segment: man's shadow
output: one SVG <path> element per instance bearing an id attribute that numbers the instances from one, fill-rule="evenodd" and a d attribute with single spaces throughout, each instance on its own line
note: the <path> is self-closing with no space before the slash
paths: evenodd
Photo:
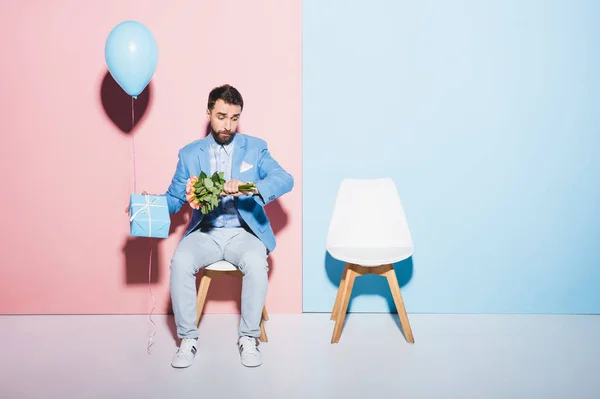
<path id="1" fill-rule="evenodd" d="M 382 276 L 372 275 L 366 275 L 364 276 L 357 276 L 354 283 L 347 311 L 349 314 L 352 310 L 352 303 L 355 298 L 362 295 L 377 295 L 381 296 L 386 300 L 390 314 L 395 314 L 394 319 L 401 330 L 401 325 L 397 314 L 397 310 L 386 278 Z M 327 275 L 331 283 L 339 289 L 343 271 L 345 267 L 345 263 L 332 257 L 328 252 L 326 252 L 324 262 Z M 412 256 L 404 260 L 393 265 L 400 288 L 406 286 L 412 278 L 413 274 L 413 258 Z M 331 303 L 331 309 L 333 309 L 334 300 Z"/>

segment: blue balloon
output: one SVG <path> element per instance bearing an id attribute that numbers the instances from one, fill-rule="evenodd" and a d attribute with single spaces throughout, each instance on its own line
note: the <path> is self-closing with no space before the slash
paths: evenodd
<path id="1" fill-rule="evenodd" d="M 105 58 L 108 69 L 113 78 L 125 92 L 135 98 L 142 93 L 154 75 L 158 60 L 158 47 L 155 38 L 149 29 L 141 23 L 134 21 L 125 21 L 113 28 L 106 41 L 105 48 Z"/>

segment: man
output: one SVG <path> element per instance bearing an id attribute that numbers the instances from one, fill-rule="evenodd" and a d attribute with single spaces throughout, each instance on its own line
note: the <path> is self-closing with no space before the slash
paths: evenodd
<path id="1" fill-rule="evenodd" d="M 166 193 L 170 214 L 177 213 L 186 202 L 186 182 L 191 175 L 199 176 L 201 171 L 211 176 L 215 171 L 224 172 L 225 183 L 219 207 L 206 215 L 195 209 L 184 236 L 177 246 L 170 265 L 170 290 L 178 337 L 182 341 L 172 360 L 172 366 L 178 368 L 188 367 L 192 364 L 197 348 L 198 330 L 196 324 L 196 275 L 200 269 L 220 260 L 226 260 L 239 268 L 244 275 L 242 282 L 241 314 L 238 345 L 242 364 L 248 368 L 262 365 L 262 355 L 257 347 L 262 313 L 267 291 L 267 255 L 275 248 L 276 242 L 270 223 L 263 207 L 293 189 L 294 179 L 272 158 L 265 141 L 236 132 L 243 106 L 243 99 L 238 90 L 228 84 L 213 89 L 209 94 L 206 114 L 210 124 L 210 134 L 205 138 L 192 142 L 181 149 L 174 177 Z M 248 182 L 256 182 L 256 189 L 252 192 L 240 192 L 237 187 Z"/>

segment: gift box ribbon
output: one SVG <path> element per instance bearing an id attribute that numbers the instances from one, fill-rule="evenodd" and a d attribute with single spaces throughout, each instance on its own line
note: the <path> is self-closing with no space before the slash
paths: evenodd
<path id="1" fill-rule="evenodd" d="M 136 216 L 142 212 L 147 210 L 148 216 L 149 227 L 148 236 L 151 237 L 152 233 L 152 225 L 151 210 L 150 212 L 151 207 L 160 207 L 165 208 L 165 205 L 155 204 L 156 198 L 150 200 L 149 195 L 145 195 L 146 203 L 135 203 L 131 206 L 141 206 L 141 208 L 134 213 L 130 218 L 130 223 L 134 220 Z"/>

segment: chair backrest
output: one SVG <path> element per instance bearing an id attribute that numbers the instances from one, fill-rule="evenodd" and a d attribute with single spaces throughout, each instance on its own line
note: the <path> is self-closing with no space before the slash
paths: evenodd
<path id="1" fill-rule="evenodd" d="M 413 248 L 412 239 L 403 207 L 394 181 L 388 177 L 378 179 L 344 179 L 339 188 L 330 224 L 326 247 L 327 249 L 337 247 L 370 247 L 374 248 L 397 247 Z"/>

